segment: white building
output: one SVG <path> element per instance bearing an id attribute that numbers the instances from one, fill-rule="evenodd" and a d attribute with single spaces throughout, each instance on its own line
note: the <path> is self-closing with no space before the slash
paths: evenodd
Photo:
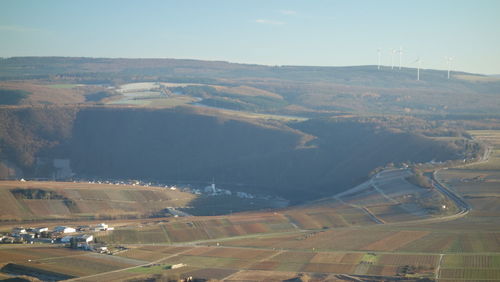
<path id="1" fill-rule="evenodd" d="M 46 227 L 37 227 L 39 228 L 35 228 L 35 232 L 37 233 L 46 232 L 48 231 L 48 228 Z"/>
<path id="2" fill-rule="evenodd" d="M 101 223 L 97 225 L 96 224 L 95 231 L 102 231 L 113 230 L 113 228 L 110 228 L 107 224 L 103 223 Z"/>
<path id="3" fill-rule="evenodd" d="M 76 229 L 71 227 L 63 226 L 58 226 L 54 228 L 54 232 L 67 233 L 72 233 L 76 232 Z"/>
<path id="4" fill-rule="evenodd" d="M 12 233 L 15 234 L 25 234 L 27 232 L 25 228 L 21 227 L 16 227 L 12 229 Z"/>
<path id="5" fill-rule="evenodd" d="M 216 192 L 217 191 L 214 183 L 213 182 L 210 186 L 206 186 L 204 189 L 205 193 L 208 193 L 215 194 Z"/>
<path id="6" fill-rule="evenodd" d="M 76 238 L 78 242 L 83 242 L 87 243 L 92 242 L 94 238 L 93 235 L 83 234 L 85 235 L 81 235 L 77 237 Z"/>

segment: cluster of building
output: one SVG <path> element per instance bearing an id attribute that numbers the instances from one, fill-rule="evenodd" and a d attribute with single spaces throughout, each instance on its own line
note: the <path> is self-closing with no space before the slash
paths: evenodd
<path id="1" fill-rule="evenodd" d="M 203 189 L 191 189 L 190 192 L 197 195 L 201 195 L 202 194 L 210 196 L 221 196 L 223 195 L 230 196 L 234 194 L 237 197 L 247 199 L 253 199 L 257 197 L 249 193 L 243 192 L 234 192 L 230 191 L 230 190 L 217 188 L 214 183 L 208 186 L 207 186 Z"/>
<path id="2" fill-rule="evenodd" d="M 174 185 L 168 185 L 157 182 L 150 182 L 138 180 L 91 180 L 81 179 L 77 179 L 72 181 L 75 183 L 79 183 L 98 184 L 122 185 L 140 186 L 145 187 L 155 186 L 156 187 L 162 187 L 167 188 L 171 190 L 177 190 L 177 187 Z"/>
<path id="3" fill-rule="evenodd" d="M 105 223 L 101 223 L 93 227 L 87 226 L 79 226 L 75 228 L 67 226 L 56 226 L 51 230 L 47 227 L 39 227 L 35 228 L 31 227 L 30 228 L 18 227 L 13 228 L 11 232 L 4 235 L 0 235 L 0 243 L 26 243 L 30 244 L 37 243 L 52 243 L 50 244 L 59 243 L 73 243 L 75 247 L 88 248 L 89 244 L 94 241 L 94 236 L 85 232 L 93 232 L 114 230 Z"/>

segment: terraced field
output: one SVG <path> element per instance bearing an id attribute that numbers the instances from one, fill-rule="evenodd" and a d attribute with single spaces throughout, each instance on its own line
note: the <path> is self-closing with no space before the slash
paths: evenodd
<path id="1" fill-rule="evenodd" d="M 111 271 L 138 265 L 142 263 L 142 261 L 105 255 L 93 254 L 88 252 L 59 247 L 30 247 L 24 248 L 14 247 L 0 248 L 0 263 L 2 266 L 1 272 L 5 272 L 9 269 L 14 268 L 28 269 L 33 273 L 40 271 L 68 277 L 75 277 Z"/>
<path id="2" fill-rule="evenodd" d="M 132 218 L 148 216 L 167 207 L 182 207 L 194 198 L 192 194 L 156 187 L 143 187 L 127 185 L 96 184 L 61 182 L 45 182 L 29 181 L 25 182 L 15 181 L 0 181 L 0 219 L 6 221 L 11 220 L 26 220 L 85 218 Z M 37 193 L 45 196 L 30 196 Z"/>

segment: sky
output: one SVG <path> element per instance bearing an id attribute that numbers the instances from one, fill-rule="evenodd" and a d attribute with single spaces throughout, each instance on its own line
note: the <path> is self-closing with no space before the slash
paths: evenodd
<path id="1" fill-rule="evenodd" d="M 500 1 L 494 0 L 364 0 L 327 1 L 311 0 L 254 0 L 250 1 L 236 0 L 161 0 L 130 1 L 126 0 L 31 0 L 0 0 L 0 57 L 27 56 L 61 56 L 129 58 L 178 58 L 228 61 L 233 62 L 272 65 L 303 65 L 328 66 L 376 65 L 378 61 L 377 49 L 381 50 L 382 65 L 392 66 L 393 49 L 402 48 L 402 67 L 416 67 L 416 59 L 420 58 L 422 68 L 447 69 L 447 57 L 453 57 L 451 64 L 453 70 L 487 74 L 500 74 Z M 394 52 L 394 64 L 399 66 L 399 55 Z"/>

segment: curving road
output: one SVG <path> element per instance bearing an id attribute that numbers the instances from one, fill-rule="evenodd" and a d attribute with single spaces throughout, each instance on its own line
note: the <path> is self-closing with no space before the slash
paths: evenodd
<path id="1" fill-rule="evenodd" d="M 443 184 L 438 181 L 435 176 L 435 174 L 440 170 L 437 170 L 432 173 L 432 177 L 431 179 L 434 187 L 441 192 L 441 193 L 449 198 L 454 201 L 456 205 L 460 210 L 456 215 L 464 215 L 470 212 L 471 208 L 469 204 L 459 196 L 449 189 Z"/>

